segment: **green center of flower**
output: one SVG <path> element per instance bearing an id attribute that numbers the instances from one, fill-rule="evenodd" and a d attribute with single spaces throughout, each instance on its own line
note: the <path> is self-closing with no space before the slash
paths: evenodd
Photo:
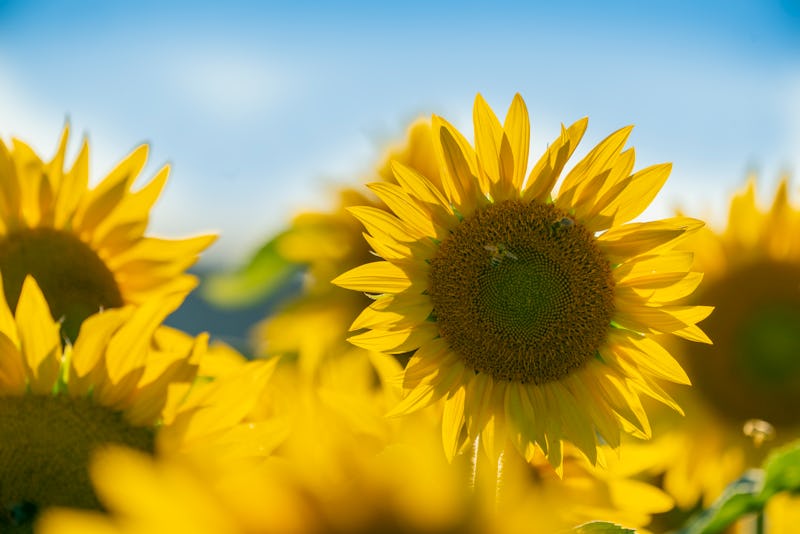
<path id="1" fill-rule="evenodd" d="M 540 384 L 562 378 L 595 356 L 608 331 L 614 308 L 614 283 L 609 263 L 597 246 L 593 234 L 553 205 L 507 201 L 491 205 L 463 222 L 442 242 L 430 268 L 429 292 L 434 305 L 434 312 L 441 334 L 468 365 L 477 371 L 490 374 L 495 379 Z"/>
<path id="2" fill-rule="evenodd" d="M 715 306 L 715 311 L 703 324 L 703 328 L 714 342 L 713 347 L 693 343 L 689 345 L 687 361 L 696 390 L 722 414 L 740 423 L 749 419 L 760 419 L 775 425 L 800 423 L 800 414 L 786 407 L 800 405 L 800 266 L 788 263 L 764 261 L 734 271 L 707 286 L 702 294 L 698 295 L 698 301 Z"/>
<path id="3" fill-rule="evenodd" d="M 0 271 L 2 275 L 6 299 L 11 309 L 15 311 L 24 278 L 29 274 L 35 278 L 46 298 L 53 316 L 57 319 L 63 318 L 62 331 L 69 339 L 75 340 L 81 323 L 85 318 L 103 308 L 121 307 L 123 302 L 117 283 L 112 273 L 94 251 L 72 234 L 48 228 L 36 228 L 15 232 L 0 240 Z"/>
<path id="4" fill-rule="evenodd" d="M 32 532 L 32 526 L 39 511 L 51 506 L 60 506 L 98 509 L 99 504 L 92 488 L 87 467 L 91 452 L 100 445 L 111 443 L 122 444 L 149 452 L 153 450 L 153 431 L 149 428 L 130 426 L 119 413 L 95 404 L 89 398 L 71 398 L 66 395 L 46 396 L 0 396 L 0 532 Z"/>

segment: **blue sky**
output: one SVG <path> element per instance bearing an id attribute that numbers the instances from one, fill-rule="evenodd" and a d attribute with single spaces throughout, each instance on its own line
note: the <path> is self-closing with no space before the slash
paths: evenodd
<path id="1" fill-rule="evenodd" d="M 747 169 L 756 169 L 769 189 L 783 169 L 800 173 L 800 6 L 797 1 L 498 3 L 461 2 L 347 3 L 278 2 L 209 4 L 193 2 L 31 2 L 0 1 L 0 135 L 21 137 L 49 158 L 67 117 L 73 127 L 73 151 L 80 136 L 87 133 L 92 144 L 92 172 L 96 180 L 139 142 L 152 143 L 148 176 L 167 161 L 173 165 L 172 179 L 153 214 L 152 232 L 174 237 L 214 230 L 222 235 L 204 261 L 229 265 L 243 259 L 257 244 L 302 209 L 329 207 L 335 185 L 368 179 L 386 144 L 400 140 L 407 124 L 418 115 L 442 114 L 469 132 L 472 101 L 479 91 L 501 115 L 516 91 L 522 93 L 533 117 L 535 156 L 556 135 L 560 123 L 591 117 L 583 151 L 620 126 L 636 124 L 630 144 L 637 148 L 637 168 L 664 161 L 674 161 L 673 176 L 645 217 L 665 217 L 679 204 L 695 215 L 720 220 L 728 195 L 742 185 Z"/>

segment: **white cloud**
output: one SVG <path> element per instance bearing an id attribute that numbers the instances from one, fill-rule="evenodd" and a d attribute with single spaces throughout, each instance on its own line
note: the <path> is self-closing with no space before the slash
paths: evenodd
<path id="1" fill-rule="evenodd" d="M 163 67 L 167 69 L 167 82 L 177 94 L 178 99 L 194 107 L 197 112 L 209 115 L 220 120 L 240 120 L 257 115 L 270 108 L 279 96 L 286 91 L 286 75 L 262 58 L 250 57 L 238 50 L 223 50 L 215 49 L 187 54 L 182 52 L 173 54 L 166 58 Z"/>

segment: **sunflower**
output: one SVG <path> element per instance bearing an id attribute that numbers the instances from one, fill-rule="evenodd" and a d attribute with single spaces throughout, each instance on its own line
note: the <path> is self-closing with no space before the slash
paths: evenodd
<path id="1" fill-rule="evenodd" d="M 476 506 L 474 496 L 464 484 L 459 472 L 444 460 L 437 440 L 423 438 L 411 444 L 397 444 L 378 454 L 347 441 L 320 448 L 314 441 L 296 439 L 282 457 L 251 465 L 231 464 L 220 479 L 178 458 L 149 457 L 133 451 L 114 448 L 98 454 L 91 470 L 97 492 L 111 517 L 94 512 L 60 509 L 52 510 L 43 517 L 37 528 L 38 533 L 125 534 L 141 533 L 170 534 L 177 532 L 243 534 L 253 533 L 338 534 L 378 533 L 464 534 L 497 531 L 489 527 L 485 508 Z"/>
<path id="2" fill-rule="evenodd" d="M 285 439 L 289 421 L 263 400 L 277 363 L 278 359 L 250 361 L 227 345 L 216 343 L 210 346 L 199 363 L 198 378 L 187 391 L 183 392 L 179 402 L 159 430 L 156 441 L 156 451 L 163 456 L 178 456 L 203 464 L 206 469 L 213 470 L 229 458 L 243 459 L 267 457 Z"/>
<path id="3" fill-rule="evenodd" d="M 0 485 L 0 531 L 28 532 L 39 510 L 55 505 L 91 508 L 99 506 L 90 484 L 87 468 L 90 453 L 100 445 L 118 443 L 146 451 L 153 451 L 155 426 L 172 411 L 197 374 L 196 362 L 206 345 L 203 335 L 190 344 L 174 343 L 156 331 L 160 323 L 184 298 L 180 292 L 152 300 L 140 307 L 127 306 L 91 316 L 85 320 L 75 344 L 62 347 L 58 321 L 53 320 L 45 298 L 34 279 L 28 275 L 23 282 L 15 315 L 0 292 Z"/>
<path id="4" fill-rule="evenodd" d="M 566 175 L 555 198 L 551 192 L 585 130 L 586 118 L 563 129 L 527 177 L 530 125 L 524 101 L 517 94 L 502 125 L 479 94 L 474 106 L 475 148 L 444 119 L 434 116 L 432 126 L 442 186 L 399 162 L 392 165 L 397 182 L 369 185 L 394 214 L 368 206 L 349 209 L 365 225 L 368 244 L 383 259 L 356 267 L 332 281 L 339 286 L 369 294 L 375 301 L 362 312 L 350 328 L 367 330 L 349 338 L 358 347 L 389 353 L 415 352 L 403 373 L 405 396 L 389 415 L 405 414 L 444 398 L 442 436 L 450 458 L 463 446 L 462 427 L 470 441 L 479 439 L 488 455 L 496 459 L 508 440 L 528 459 L 539 445 L 555 467 L 561 467 L 563 441 L 573 442 L 594 464 L 599 441 L 617 447 L 621 430 L 649 438 L 651 428 L 639 398 L 642 393 L 680 409 L 653 378 L 689 383 L 686 374 L 666 350 L 653 340 L 652 333 L 670 333 L 695 341 L 710 342 L 696 324 L 710 313 L 711 307 L 672 305 L 695 289 L 702 275 L 690 271 L 691 255 L 673 248 L 703 224 L 686 216 L 645 223 L 627 223 L 643 211 L 666 180 L 672 166 L 659 164 L 633 173 L 634 150 L 622 150 L 632 128 L 623 128 L 602 141 Z"/>
<path id="5" fill-rule="evenodd" d="M 574 447 L 567 445 L 564 450 L 563 477 L 559 475 L 539 450 L 529 462 L 517 454 L 505 454 L 501 466 L 503 474 L 502 483 L 496 491 L 498 513 L 506 518 L 507 534 L 540 532 L 544 533 L 563 532 L 590 521 L 604 521 L 614 523 L 644 533 L 652 515 L 670 510 L 674 503 L 673 499 L 656 487 L 635 478 L 639 473 L 624 466 L 614 454 L 604 454 L 604 467 L 592 466 Z M 488 476 L 487 484 L 491 485 L 493 480 Z"/>
<path id="6" fill-rule="evenodd" d="M 289 407 L 290 433 L 273 454 L 261 458 L 227 454 L 221 456 L 212 448 L 196 449 L 197 456 L 160 453 L 151 458 L 125 450 L 106 450 L 97 455 L 91 471 L 98 495 L 111 517 L 83 511 L 55 510 L 40 522 L 38 532 L 125 533 L 143 532 L 252 533 L 287 532 L 317 534 L 392 532 L 450 533 L 487 532 L 485 509 L 476 507 L 475 497 L 466 484 L 464 468 L 446 462 L 436 431 L 431 433 L 430 419 L 411 418 L 389 421 L 381 417 L 385 406 L 371 399 L 380 398 L 373 388 L 362 357 L 321 362 L 320 383 L 309 384 L 307 375 L 283 361 L 276 370 L 267 390 L 289 406 L 273 406 L 280 413 Z M 369 421 L 404 425 L 401 432 L 376 431 Z M 250 441 L 252 445 L 273 443 L 269 435 Z M 214 423 L 213 413 L 198 423 Z M 429 423 L 414 427 L 415 422 Z M 221 380 L 234 375 L 228 372 Z"/>
<path id="7" fill-rule="evenodd" d="M 171 240 L 145 236 L 150 211 L 166 182 L 170 167 L 164 166 L 150 182 L 134 192 L 130 189 L 146 161 L 148 149 L 146 145 L 139 146 L 91 190 L 88 186 L 88 168 L 89 148 L 85 139 L 72 168 L 65 170 L 65 155 L 69 130 L 67 126 L 63 132 L 55 157 L 48 163 L 43 162 L 28 145 L 14 138 L 10 149 L 0 140 L 0 265 L 5 287 L 5 297 L 12 310 L 16 308 L 23 281 L 28 274 L 34 277 L 44 293 L 53 316 L 63 319 L 62 332 L 71 340 L 75 339 L 81 321 L 98 310 L 143 303 L 160 293 L 181 290 L 187 293 L 197 284 L 195 278 L 183 272 L 196 261 L 199 253 L 211 244 L 215 237 L 206 235 L 182 240 Z"/>
<path id="8" fill-rule="evenodd" d="M 800 437 L 800 415 L 790 407 L 800 405 L 800 282 L 800 210 L 790 204 L 786 180 L 781 181 L 770 209 L 760 208 L 756 201 L 755 180 L 751 179 L 745 188 L 732 197 L 727 226 L 722 232 L 706 229 L 696 234 L 684 247 L 694 251 L 696 265 L 706 273 L 703 287 L 685 303 L 707 302 L 715 307 L 715 312 L 703 325 L 714 341 L 713 347 L 682 343 L 674 346 L 674 352 L 685 366 L 695 386 L 690 390 L 678 392 L 676 396 L 686 410 L 686 420 L 676 421 L 666 418 L 659 423 L 670 434 L 653 443 L 648 453 L 663 459 L 664 485 L 682 508 L 692 508 L 701 499 L 707 506 L 747 468 L 760 465 L 770 447 Z"/>
<path id="9" fill-rule="evenodd" d="M 329 283 L 332 278 L 358 265 L 377 260 L 362 236 L 363 229 L 347 210 L 353 206 L 369 205 L 377 209 L 388 210 L 387 206 L 368 192 L 347 188 L 340 191 L 336 209 L 326 212 L 309 212 L 298 215 L 287 230 L 277 238 L 277 251 L 283 258 L 308 267 L 302 294 L 259 324 L 254 331 L 255 350 L 259 355 L 294 354 L 303 353 L 308 361 L 302 364 L 314 369 L 325 355 L 347 353 L 354 358 L 352 347 L 345 340 L 350 325 L 360 312 L 370 301 L 364 295 L 339 288 Z M 438 174 L 430 125 L 417 119 L 409 128 L 404 144 L 391 148 L 376 172 L 386 182 L 394 182 L 390 162 L 394 159 L 423 170 L 437 180 Z M 306 334 L 314 331 L 313 337 Z"/>

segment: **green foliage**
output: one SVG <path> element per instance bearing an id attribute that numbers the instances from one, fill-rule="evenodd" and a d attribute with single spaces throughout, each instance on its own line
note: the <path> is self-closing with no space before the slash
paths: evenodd
<path id="1" fill-rule="evenodd" d="M 286 260 L 278 251 L 278 243 L 284 234 L 279 234 L 260 248 L 245 266 L 231 273 L 223 273 L 210 275 L 201 289 L 204 298 L 216 306 L 223 308 L 237 308 L 246 307 L 255 303 L 279 289 L 294 275 L 301 270 L 304 266 Z"/>
<path id="2" fill-rule="evenodd" d="M 596 521 L 594 522 L 586 523 L 575 528 L 573 532 L 580 534 L 635 534 L 635 530 L 622 527 L 613 523 Z"/>
<path id="3" fill-rule="evenodd" d="M 773 452 L 766 460 L 762 469 L 748 471 L 740 478 L 727 487 L 722 496 L 708 509 L 703 512 L 681 531 L 682 534 L 715 534 L 723 531 L 736 520 L 748 514 L 760 514 L 771 497 L 780 492 L 800 492 L 800 442 L 796 442 Z"/>

